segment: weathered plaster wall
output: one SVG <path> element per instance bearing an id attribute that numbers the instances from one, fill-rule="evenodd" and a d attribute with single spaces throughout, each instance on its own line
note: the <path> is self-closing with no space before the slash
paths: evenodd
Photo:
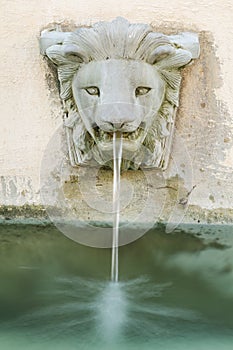
<path id="1" fill-rule="evenodd" d="M 175 161 L 166 174 L 167 179 L 179 173 L 182 177 L 182 171 L 176 169 L 188 168 L 185 174 L 192 174 L 192 184 L 197 186 L 190 196 L 190 204 L 200 213 L 204 209 L 225 211 L 225 217 L 233 205 L 233 137 L 233 113 L 232 84 L 233 68 L 232 64 L 233 50 L 233 31 L 232 26 L 233 0 L 223 2 L 219 0 L 213 1 L 202 0 L 196 1 L 178 0 L 172 1 L 137 0 L 119 1 L 107 0 L 82 0 L 78 1 L 68 0 L 41 1 L 29 0 L 1 0 L 2 10 L 0 15 L 1 37 L 1 83 L 0 106 L 1 114 L 0 143 L 0 205 L 9 205 L 40 204 L 40 163 L 47 144 L 54 132 L 55 128 L 61 124 L 61 110 L 58 95 L 46 63 L 39 54 L 38 38 L 41 30 L 54 22 L 81 25 L 89 25 L 100 20 L 110 20 L 117 16 L 122 16 L 133 22 L 151 23 L 157 29 L 164 32 L 175 32 L 183 30 L 200 32 L 201 48 L 201 58 L 183 72 L 184 78 L 181 93 L 181 106 L 178 113 L 173 151 Z M 191 185 L 190 177 L 184 179 L 186 189 L 189 190 Z"/>

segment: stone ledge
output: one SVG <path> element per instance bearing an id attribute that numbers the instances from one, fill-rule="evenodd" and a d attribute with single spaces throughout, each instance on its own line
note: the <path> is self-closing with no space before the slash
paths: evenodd
<path id="1" fill-rule="evenodd" d="M 52 223 L 47 212 L 45 207 L 41 205 L 8 206 L 2 205 L 0 208 L 0 224 L 35 224 L 48 225 Z M 205 225 L 228 225 L 233 226 L 233 209 L 216 208 L 211 210 L 203 208 L 193 205 L 189 205 L 185 216 L 183 220 L 178 226 L 189 225 L 198 225 L 196 226 Z M 109 227 L 111 226 L 111 222 L 89 220 L 84 222 L 92 225 Z M 165 225 L 167 224 L 167 219 L 160 218 L 156 224 Z M 56 208 L 56 213 L 60 213 L 59 212 Z M 53 208 L 49 208 L 50 210 Z M 148 221 L 149 224 L 149 218 Z"/>

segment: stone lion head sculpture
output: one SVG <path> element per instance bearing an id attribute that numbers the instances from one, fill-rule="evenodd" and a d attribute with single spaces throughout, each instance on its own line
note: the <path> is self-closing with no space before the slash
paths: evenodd
<path id="1" fill-rule="evenodd" d="M 185 33 L 170 36 L 155 32 L 148 24 L 131 24 L 123 18 L 118 18 L 110 22 L 98 22 L 90 28 L 79 28 L 73 32 L 43 31 L 41 35 L 41 51 L 56 65 L 60 86 L 60 96 L 63 101 L 65 112 L 64 124 L 66 129 L 70 161 L 73 166 L 86 164 L 93 159 L 99 163 L 111 166 L 111 157 L 113 132 L 121 133 L 123 142 L 123 152 L 122 169 L 136 169 L 140 167 L 157 168 L 165 169 L 168 162 L 174 126 L 175 116 L 179 101 L 179 92 L 181 80 L 181 68 L 188 64 L 199 55 L 199 47 L 197 34 Z"/>

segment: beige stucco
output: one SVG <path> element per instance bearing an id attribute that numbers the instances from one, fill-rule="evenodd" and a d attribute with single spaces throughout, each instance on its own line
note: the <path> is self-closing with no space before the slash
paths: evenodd
<path id="1" fill-rule="evenodd" d="M 77 1 L 71 0 L 42 1 L 28 0 L 14 1 L 1 0 L 1 61 L 1 87 L 0 102 L 1 118 L 0 141 L 0 205 L 8 205 L 41 204 L 40 195 L 40 164 L 47 144 L 56 129 L 61 123 L 62 116 L 58 95 L 52 84 L 47 83 L 52 79 L 47 64 L 39 53 L 38 38 L 42 29 L 55 22 L 79 25 L 89 25 L 100 20 L 110 20 L 118 16 L 122 16 L 133 22 L 151 23 L 158 30 L 171 33 L 184 30 L 200 32 L 201 58 L 183 72 L 184 78 L 181 93 L 181 105 L 178 113 L 173 151 L 175 162 L 184 167 L 189 155 L 189 168 L 192 174 L 192 184 L 197 186 L 190 197 L 190 204 L 199 210 L 210 209 L 226 210 L 233 207 L 233 142 L 232 138 L 233 126 L 233 113 L 232 84 L 233 68 L 232 64 L 233 50 L 233 31 L 232 26 L 233 0 L 225 1 L 189 1 L 121 0 L 116 1 L 110 0 L 81 0 Z M 173 164 L 165 175 L 168 179 L 177 174 L 177 169 Z M 190 183 L 186 183 L 185 188 L 190 190 Z M 185 158 L 183 149 L 187 149 Z M 178 174 L 182 177 L 182 172 Z"/>

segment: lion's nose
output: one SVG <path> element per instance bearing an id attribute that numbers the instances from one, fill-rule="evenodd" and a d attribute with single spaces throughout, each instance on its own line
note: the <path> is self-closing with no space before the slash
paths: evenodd
<path id="1" fill-rule="evenodd" d="M 113 122 L 108 121 L 104 121 L 100 123 L 98 123 L 99 128 L 107 132 L 112 132 L 116 131 L 125 132 L 130 132 L 135 131 L 138 126 L 137 124 L 131 123 L 127 121 L 116 121 L 118 122 L 111 121 Z"/>
<path id="2" fill-rule="evenodd" d="M 103 130 L 104 130 L 108 132 L 119 131 L 123 130 L 126 127 L 127 123 L 125 122 L 113 122 L 105 121 L 101 123 L 100 122 L 99 127 Z"/>
<path id="3" fill-rule="evenodd" d="M 113 130 L 120 130 L 124 127 L 125 123 L 123 122 L 111 123 L 110 121 L 109 125 L 110 124 Z"/>

